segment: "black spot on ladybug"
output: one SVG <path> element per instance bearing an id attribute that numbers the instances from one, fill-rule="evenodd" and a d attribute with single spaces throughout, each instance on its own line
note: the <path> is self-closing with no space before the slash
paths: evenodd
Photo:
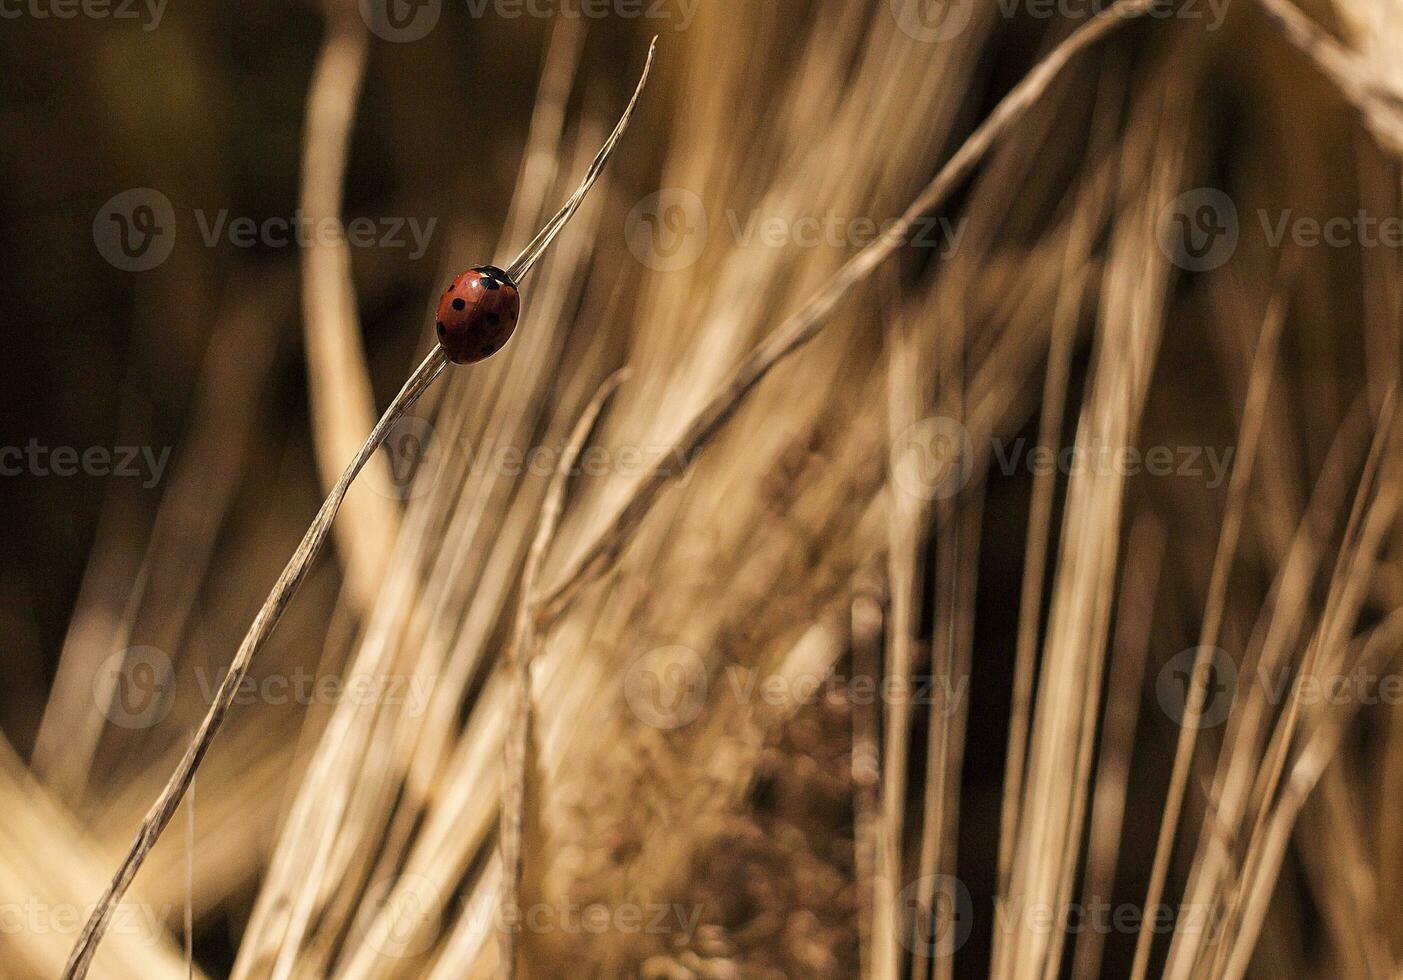
<path id="1" fill-rule="evenodd" d="M 485 318 L 488 325 L 496 327 L 500 322 L 500 316 L 496 313 L 488 313 Z"/>
<path id="2" fill-rule="evenodd" d="M 467 303 L 461 298 L 457 298 L 453 300 L 452 305 L 454 309 L 460 311 L 464 309 Z"/>

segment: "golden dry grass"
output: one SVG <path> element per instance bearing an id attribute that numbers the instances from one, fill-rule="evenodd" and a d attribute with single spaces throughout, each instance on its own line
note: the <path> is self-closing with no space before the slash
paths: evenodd
<path id="1" fill-rule="evenodd" d="M 1403 968 L 1403 715 L 1386 697 L 1316 698 L 1314 685 L 1403 670 L 1403 435 L 1397 391 L 1403 359 L 1400 248 L 1270 238 L 1276 220 L 1399 214 L 1403 107 L 1396 6 L 1375 0 L 1298 8 L 1284 0 L 1236 0 L 1218 30 L 1178 8 L 1132 0 L 1087 19 L 969 0 L 958 33 L 932 41 L 901 1 L 699 3 L 686 30 L 662 34 L 655 76 L 622 143 L 611 130 L 648 47 L 641 25 L 560 20 L 509 35 L 524 107 L 461 159 L 409 152 L 386 208 L 446 215 L 433 258 L 410 270 L 322 244 L 233 278 L 194 379 L 179 455 L 143 521 L 120 496 L 106 503 L 39 721 L 3 746 L 0 910 L 31 909 L 0 927 L 0 977 L 56 977 L 112 871 L 141 928 L 108 928 L 91 976 L 184 977 L 190 937 L 198 975 L 244 978 L 635 978 L 658 980 L 1398 976 Z M 451 19 L 419 46 L 377 41 L 350 4 L 326 3 L 307 85 L 299 199 L 313 215 L 345 212 L 362 127 L 392 106 L 401 144 L 442 138 L 429 121 L 457 109 L 431 71 L 453 56 Z M 518 335 L 490 362 L 443 372 L 417 299 L 396 315 L 370 300 L 405 279 L 424 298 L 460 269 L 514 253 L 531 273 Z M 113 722 L 128 647 L 153 644 L 172 662 L 170 714 L 143 728 Z M 1174 231 L 1225 201 L 1236 244 L 1223 262 L 1172 247 Z M 268 421 L 278 366 L 306 374 L 305 440 Z M 371 694 L 277 702 L 268 685 L 301 670 Z M 1172 451 L 1168 473 L 1095 463 L 1160 448 Z M 296 308 L 299 274 L 305 355 L 278 343 Z M 808 241 L 793 232 L 831 214 L 845 233 Z M 336 482 L 373 423 L 376 397 L 392 406 L 368 447 Z M 1070 928 L 1060 917 L 1105 907 L 1129 913 Z M 1013 445 L 1072 464 L 1008 463 Z M 335 548 L 310 567 L 335 518 Z M 196 255 L 154 274 L 188 276 Z M 328 486 L 334 496 L 297 543 Z"/>

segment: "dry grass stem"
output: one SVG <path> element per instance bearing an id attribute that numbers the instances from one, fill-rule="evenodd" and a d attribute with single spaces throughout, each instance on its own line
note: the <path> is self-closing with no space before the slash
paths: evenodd
<path id="1" fill-rule="evenodd" d="M 0 446 L 0 482 L 19 489 L 0 594 L 10 646 L 0 672 L 0 975 L 6 979 L 453 980 L 870 980 L 1394 978 L 1403 954 L 1403 333 L 1403 6 L 1390 0 L 1181 4 L 1106 0 L 1102 11 L 914 0 L 756 0 L 673 4 L 668 17 L 507 16 L 440 5 L 332 0 L 232 17 L 218 0 L 151 34 L 22 18 L 0 41 L 23 81 L 0 115 L 16 188 L 5 204 L 24 243 L 0 269 L 21 313 L 70 325 L 10 359 L 34 443 L 64 431 L 81 472 L 45 482 L 28 446 Z M 486 363 L 451 373 L 425 322 L 449 279 L 488 260 L 524 285 L 527 324 Z M 73 215 L 53 202 L 111 198 L 116 178 L 133 185 L 76 235 L 29 236 Z M 134 446 L 149 479 L 102 479 L 83 448 Z M 170 229 L 164 196 L 181 232 L 156 268 L 127 270 L 137 239 Z M 414 350 L 413 374 L 381 415 L 382 352 Z"/>
<path id="2" fill-rule="evenodd" d="M 1238 440 L 1239 452 L 1232 471 L 1223 525 L 1215 553 L 1201 631 L 1193 663 L 1192 682 L 1186 699 L 1185 722 L 1180 731 L 1145 907 L 1157 907 L 1163 891 L 1205 703 L 1212 653 L 1219 642 L 1231 573 L 1245 517 L 1248 491 L 1261 437 L 1272 382 L 1276 374 L 1276 358 L 1290 294 L 1288 285 L 1295 277 L 1284 270 L 1283 283 L 1271 298 L 1260 336 Z M 1141 925 L 1133 969 L 1136 980 L 1145 977 L 1154 934 L 1146 923 Z"/>
<path id="3" fill-rule="evenodd" d="M 448 363 L 440 348 L 435 348 L 412 374 L 331 491 L 252 624 L 219 687 L 210 708 L 170 780 L 144 818 L 137 835 L 110 884 L 99 899 L 72 952 L 64 971 L 64 980 L 82 980 L 116 906 L 144 860 L 169 823 L 235 699 L 254 657 L 272 632 L 322 548 L 343 498 L 366 461 L 377 451 L 396 421 L 412 406 Z"/>
<path id="4" fill-rule="evenodd" d="M 353 456 L 375 421 L 374 395 L 363 343 L 351 266 L 351 246 L 344 235 L 320 237 L 302 250 L 302 319 L 308 371 L 310 408 L 318 467 L 326 490 L 335 485 L 345 460 Z M 353 5 L 342 0 L 328 0 L 322 5 L 326 14 L 326 33 L 314 68 L 307 99 L 299 208 L 314 227 L 341 220 L 343 188 L 352 130 L 366 70 L 370 34 Z M 399 530 L 400 513 L 396 501 L 363 482 L 347 492 L 335 533 L 351 600 L 358 610 L 368 609 L 384 577 L 386 564 Z M 368 476 L 380 486 L 391 486 L 389 459 L 377 454 L 365 463 L 373 472 Z"/>
<path id="5" fill-rule="evenodd" d="M 63 973 L 65 980 L 82 980 L 116 906 L 145 858 L 173 816 L 246 677 L 253 658 L 271 634 L 323 546 L 338 511 L 357 475 L 378 450 L 391 429 L 417 401 L 448 363 L 442 349 L 436 346 L 406 381 L 332 489 L 253 622 L 215 694 L 210 709 L 172 777 L 144 819 L 130 850 L 82 931 Z M 546 249 L 573 216 L 602 171 L 626 127 L 646 80 L 657 42 L 653 43 L 642 76 L 625 112 L 595 158 L 576 192 L 507 270 L 513 282 L 521 282 Z"/>
<path id="6" fill-rule="evenodd" d="M 968 138 L 883 237 L 856 254 L 799 311 L 781 324 L 732 371 L 727 381 L 689 421 L 664 455 L 667 460 L 693 461 L 758 383 L 786 358 L 815 338 L 846 294 L 907 243 L 916 220 L 938 208 L 989 151 L 996 141 L 1022 119 L 1073 57 L 1150 8 L 1150 0 L 1119 0 L 1101 16 L 1081 27 L 1055 49 L 1007 94 L 974 133 Z M 600 533 L 571 560 L 541 603 L 542 618 L 548 623 L 558 618 L 581 588 L 607 572 L 663 489 L 680 474 L 675 466 L 660 462 L 644 477 Z"/>
<path id="7" fill-rule="evenodd" d="M 512 710 L 507 733 L 502 793 L 499 852 L 503 873 L 500 909 L 506 923 L 519 907 L 518 893 L 522 870 L 522 834 L 528 782 L 535 762 L 530 751 L 533 724 L 532 663 L 539 653 L 540 640 L 535 628 L 536 617 L 526 600 L 533 595 L 545 557 L 560 524 L 569 478 L 607 400 L 628 377 L 627 369 L 621 369 L 606 379 L 577 422 L 562 453 L 542 504 L 540 520 L 522 571 L 520 610 L 505 665 L 511 681 Z M 509 928 L 500 930 L 501 951 L 498 974 L 510 980 L 517 974 L 517 932 Z"/>

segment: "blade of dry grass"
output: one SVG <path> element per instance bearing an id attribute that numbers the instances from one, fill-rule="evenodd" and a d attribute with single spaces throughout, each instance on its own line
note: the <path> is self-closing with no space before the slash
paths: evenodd
<path id="1" fill-rule="evenodd" d="M 924 448 L 910 443 L 900 455 L 902 434 L 920 420 L 919 357 L 911 329 L 899 316 L 893 325 L 888 366 L 888 444 L 891 457 L 887 487 L 888 515 L 887 574 L 891 596 L 887 627 L 884 675 L 902 685 L 909 685 L 917 660 L 921 575 L 918 568 L 924 551 L 924 528 L 928 522 L 930 502 L 906 489 L 899 473 L 917 465 Z M 902 935 L 907 924 L 897 903 L 904 886 L 903 862 L 908 763 L 913 707 L 909 698 L 897 698 L 887 706 L 883 736 L 882 768 L 874 924 L 874 976 L 880 980 L 899 980 L 905 943 Z"/>
<path id="2" fill-rule="evenodd" d="M 499 907 L 505 923 L 515 921 L 522 868 L 522 829 L 529 768 L 535 764 L 529 753 L 533 715 L 533 697 L 531 689 L 531 664 L 539 652 L 540 640 L 535 627 L 535 618 L 525 599 L 534 594 L 545 556 L 559 526 L 569 477 L 608 399 L 629 374 L 623 368 L 606 379 L 580 417 L 567 442 L 542 504 L 540 520 L 523 568 L 520 604 L 513 641 L 506 660 L 513 702 L 508 728 L 502 787 L 499 852 L 503 874 Z M 517 975 L 517 932 L 510 928 L 501 929 L 499 975 L 510 980 Z"/>
<path id="3" fill-rule="evenodd" d="M 1376 563 L 1380 545 L 1397 516 L 1400 500 L 1396 447 L 1395 396 L 1391 393 L 1362 475 L 1319 625 L 1307 647 L 1298 675 L 1302 677 L 1349 669 L 1341 661 L 1348 646 L 1346 634 L 1358 617 L 1366 583 Z M 1300 684 L 1293 684 L 1289 692 L 1286 708 L 1279 718 L 1253 790 L 1255 817 L 1246 845 L 1238 883 L 1247 883 L 1247 892 L 1237 890 L 1228 905 L 1224 940 L 1216 948 L 1214 975 L 1242 976 L 1260 929 L 1280 858 L 1276 841 L 1281 828 L 1273 825 L 1273 809 L 1280 801 L 1276 792 L 1290 763 L 1289 752 L 1303 726 L 1315 720 L 1303 703 Z M 1319 777 L 1318 770 L 1305 785 L 1284 790 L 1287 797 L 1299 789 L 1299 800 L 1292 806 L 1296 813 Z"/>
<path id="4" fill-rule="evenodd" d="M 854 862 L 858 899 L 857 919 L 859 942 L 860 980 L 871 980 L 873 975 L 875 886 L 878 861 L 878 822 L 880 810 L 880 722 L 874 699 L 857 699 L 853 706 L 852 776 L 854 785 Z M 879 677 L 879 655 L 883 625 L 883 608 L 874 583 L 861 581 L 856 585 L 851 617 L 851 638 L 854 676 L 875 685 Z"/>
<path id="5" fill-rule="evenodd" d="M 959 805 L 968 713 L 975 595 L 983 512 L 983 484 L 965 494 L 944 502 L 936 510 L 944 512 L 937 549 L 937 574 L 935 584 L 936 632 L 931 660 L 933 702 L 929 707 L 924 812 L 919 847 L 917 905 L 922 922 L 930 923 L 934 936 L 952 936 L 959 923 L 943 918 L 951 909 L 935 907 L 937 886 L 956 877 L 960 810 Z M 948 980 L 953 974 L 955 949 L 936 947 L 933 957 L 913 949 L 911 962 L 913 980 L 924 980 L 927 966 L 936 980 Z M 957 397 L 962 412 L 965 400 L 962 394 Z M 962 376 L 952 386 L 962 386 Z"/>
<path id="6" fill-rule="evenodd" d="M 1125 476 L 1104 466 L 1074 469 L 1069 480 L 1057 568 L 1032 727 L 1024 808 L 1027 818 L 1019 829 L 1008 900 L 1013 908 L 1059 908 L 1058 898 L 1069 886 L 1068 866 L 1079 861 L 1085 783 L 1069 776 L 1083 772 L 1107 642 L 1125 493 Z M 1104 274 L 1091 381 L 1080 414 L 1076 444 L 1088 450 L 1134 445 L 1162 333 L 1171 270 L 1156 245 L 1158 217 L 1181 183 L 1184 150 L 1191 138 L 1191 109 L 1175 96 L 1179 85 L 1191 86 L 1197 70 L 1195 47 L 1183 44 L 1156 64 L 1154 77 L 1164 79 L 1134 106 L 1120 169 L 1120 192 L 1126 199 L 1115 222 Z M 1024 916 L 995 931 L 994 977 L 1043 976 L 1055 966 L 1060 939 Z"/>
<path id="7" fill-rule="evenodd" d="M 395 423 L 408 411 L 448 364 L 442 347 L 435 347 L 406 382 L 336 483 L 252 624 L 214 698 L 212 704 L 179 767 L 144 820 L 132 847 L 104 895 L 100 898 L 73 951 L 64 974 L 65 980 L 82 980 L 115 906 L 149 851 L 171 819 L 246 676 L 253 657 L 271 633 L 324 544 L 337 513 L 354 479 L 382 444 Z M 509 278 L 520 284 L 541 255 L 577 211 L 589 189 L 594 185 L 623 133 L 642 92 L 656 48 L 655 39 L 637 88 L 618 124 L 597 155 L 578 189 L 541 233 L 509 267 Z"/>
<path id="8" fill-rule="evenodd" d="M 1214 974 L 1229 980 L 1239 980 L 1246 974 L 1289 839 L 1291 829 L 1323 773 L 1334 757 L 1350 721 L 1361 706 L 1357 699 L 1350 699 L 1342 706 L 1331 706 L 1326 718 L 1314 726 L 1309 738 L 1295 759 L 1281 797 L 1271 810 L 1244 874 L 1248 886 L 1241 909 L 1233 910 L 1232 920 L 1241 920 L 1240 932 L 1223 948 L 1231 954 L 1222 971 Z M 1398 656 L 1403 637 L 1403 612 L 1396 612 L 1371 631 L 1356 663 L 1366 665 L 1375 664 L 1380 669 Z"/>
<path id="9" fill-rule="evenodd" d="M 590 166 L 578 188 L 507 268 L 508 278 L 518 283 L 526 276 L 555 238 L 577 212 L 585 197 L 598 179 L 629 123 L 649 76 L 656 53 L 658 39 L 656 35 L 651 41 L 642 72 L 631 98 L 619 120 Z"/>
<path id="10" fill-rule="evenodd" d="M 344 236 L 319 236 L 302 250 L 302 317 L 316 458 L 324 489 L 334 487 L 345 459 L 352 457 L 375 421 L 374 395 L 360 328 L 350 249 Z M 325 35 L 314 66 L 307 97 L 299 208 L 312 228 L 340 222 L 351 134 L 364 79 L 369 47 L 369 30 L 349 0 L 324 0 Z M 346 585 L 356 610 L 368 609 L 378 589 L 401 521 L 396 501 L 364 483 L 347 491 L 335 537 L 345 568 Z M 381 486 L 391 485 L 389 459 L 378 455 L 367 461 L 369 477 Z"/>
<path id="11" fill-rule="evenodd" d="M 0 809 L 6 815 L 0 833 L 0 889 L 7 923 L 0 931 L 0 969 L 6 977 L 37 978 L 56 976 L 78 924 L 77 915 L 103 880 L 105 858 L 77 821 L 37 783 L 5 739 L 0 736 Z M 156 902 L 146 893 L 133 893 L 122 906 L 121 924 L 95 963 L 105 980 L 180 980 L 188 974 L 177 944 L 166 928 L 178 908 Z"/>
<path id="12" fill-rule="evenodd" d="M 198 919 L 216 910 L 252 885 L 261 869 L 268 841 L 276 833 L 287 785 L 295 785 L 305 763 L 288 750 L 297 740 L 299 718 L 290 710 L 251 722 L 247 716 L 236 716 L 222 735 L 224 750 L 207 760 L 200 770 L 201 801 L 196 843 L 201 868 L 194 896 L 194 912 Z M 156 757 L 146 771 L 132 776 L 119 790 L 93 798 L 89 814 L 106 860 L 116 864 L 129 842 L 126 828 L 139 821 L 177 763 L 183 747 L 178 745 Z M 144 896 L 158 908 L 175 908 L 183 896 L 185 858 L 177 835 L 170 834 L 155 847 L 143 863 L 140 888 Z"/>
<path id="13" fill-rule="evenodd" d="M 1007 894 L 1021 803 L 1033 687 L 1057 479 L 1054 469 L 1048 468 L 1035 473 L 1029 516 L 1019 610 L 1008 741 L 1000 819 L 998 894 Z M 1104 185 L 1093 183 L 1084 194 L 1072 220 L 1063 261 L 1067 287 L 1060 291 L 1052 316 L 1053 323 L 1038 431 L 1038 445 L 1055 454 L 1060 450 L 1072 358 L 1081 312 L 1080 289 L 1075 286 L 1074 270 L 1089 261 L 1096 234 L 1104 218 L 1110 184 L 1109 178 Z M 1118 113 L 1098 108 L 1093 123 L 1092 147 L 1107 150 Z M 1120 75 L 1108 71 L 1102 75 L 1101 95 Z M 1102 98 L 1099 106 L 1114 106 L 1112 98 Z"/>
<path id="14" fill-rule="evenodd" d="M 1403 156 L 1403 96 L 1397 91 L 1390 91 L 1383 73 L 1394 60 L 1397 38 L 1391 38 L 1393 46 L 1380 60 L 1377 68 L 1370 59 L 1348 48 L 1328 35 L 1290 0 L 1258 0 L 1259 7 L 1286 40 L 1299 49 L 1366 119 L 1379 139 L 1395 153 Z"/>
<path id="15" fill-rule="evenodd" d="M 552 23 L 533 109 L 530 118 L 525 152 L 519 170 L 501 240 L 512 245 L 530 242 L 528 236 L 537 224 L 561 164 L 559 145 L 565 123 L 566 109 L 579 67 L 586 34 L 584 19 L 560 18 Z"/>
<path id="16" fill-rule="evenodd" d="M 400 942 L 401 930 L 384 931 L 385 921 L 400 910 L 393 892 L 384 908 L 362 904 L 362 881 L 386 881 L 402 862 L 414 868 L 418 849 L 450 844 L 475 854 L 474 835 L 494 813 L 497 795 L 479 781 L 466 788 L 472 801 L 490 801 L 491 809 L 460 817 L 441 831 L 433 820 L 419 825 L 430 800 L 450 811 L 458 795 L 441 774 L 460 770 L 451 758 L 463 698 L 485 661 L 494 620 L 504 608 L 516 578 L 491 571 L 520 565 L 540 508 L 537 490 L 510 495 L 513 481 L 485 462 L 503 447 L 530 440 L 561 352 L 563 331 L 545 329 L 520 338 L 484 377 L 485 390 L 467 392 L 471 400 L 451 397 L 439 412 L 437 440 L 445 447 L 442 473 L 430 472 L 428 492 L 415 497 L 400 555 L 351 668 L 355 676 L 373 680 L 403 670 L 431 685 L 428 713 L 415 718 L 385 706 L 341 704 L 318 746 L 310 774 L 299 792 L 236 965 L 235 976 L 263 975 L 271 963 L 280 974 L 330 972 L 340 954 L 342 976 L 366 976 L 401 961 L 380 951 Z M 578 303 L 585 242 L 590 241 L 594 218 L 589 208 L 581 213 L 581 233 L 567 238 L 554 253 L 534 301 L 535 314 L 548 322 L 564 321 Z M 477 730 L 478 749 L 500 749 L 501 729 Z M 337 954 L 337 938 L 354 923 L 362 943 Z M 451 877 L 452 860 L 441 855 L 429 870 L 435 880 Z M 592 126 L 580 135 L 577 152 L 590 154 L 599 145 Z M 403 777 L 407 793 L 387 832 L 384 826 Z M 534 138 L 548 145 L 559 141 L 552 129 L 533 126 Z M 582 405 L 589 389 L 564 395 L 563 405 Z M 446 451 L 461 444 L 481 447 L 482 457 Z M 505 689 L 495 683 L 479 693 L 482 698 L 500 697 Z M 513 210 L 536 214 L 537 204 L 522 200 Z M 587 373 L 596 363 L 592 353 L 575 365 Z M 434 524 L 445 513 L 452 516 L 442 528 Z M 533 144 L 527 155 L 539 156 L 542 148 Z"/>
<path id="17" fill-rule="evenodd" d="M 1129 789 L 1131 761 L 1140 709 L 1143 680 L 1154 617 L 1155 597 L 1162 570 L 1167 534 L 1163 522 L 1153 517 L 1140 517 L 1133 527 L 1127 549 L 1126 576 L 1118 602 L 1116 633 L 1110 665 L 1110 683 L 1087 834 L 1087 856 L 1082 889 L 1082 908 L 1088 909 L 1111 902 Z M 1073 980 L 1093 980 L 1100 975 L 1106 935 L 1103 929 L 1089 927 L 1077 934 L 1070 973 Z"/>
<path id="18" fill-rule="evenodd" d="M 278 337 L 291 304 L 283 297 L 291 285 L 290 276 L 277 274 L 267 277 L 236 277 L 225 291 L 196 383 L 188 432 L 175 459 L 135 576 L 110 560 L 106 540 L 111 523 L 124 526 L 131 516 L 107 512 L 59 660 L 56 676 L 40 724 L 31 763 L 39 777 L 70 806 L 80 807 L 89 791 L 87 783 L 105 732 L 106 716 L 94 701 L 93 680 L 104 658 L 127 648 L 134 638 L 173 655 L 184 639 L 201 582 L 210 565 L 221 523 L 226 519 L 242 467 L 252 443 L 256 417 L 279 353 Z M 124 596 L 124 609 L 116 616 L 108 604 L 111 596 Z"/>
<path id="19" fill-rule="evenodd" d="M 1212 654 L 1218 643 L 1227 600 L 1229 581 L 1243 526 L 1251 478 L 1260 443 L 1264 417 L 1276 369 L 1277 350 L 1285 322 L 1293 262 L 1283 266 L 1283 277 L 1269 305 L 1261 332 L 1237 443 L 1239 447 L 1230 478 L 1222 529 L 1214 559 L 1190 686 L 1185 699 L 1185 715 L 1180 731 L 1144 909 L 1157 908 L 1164 888 L 1205 703 Z M 1154 934 L 1146 917 L 1138 935 L 1132 977 L 1142 980 L 1146 973 Z"/>
<path id="20" fill-rule="evenodd" d="M 1150 0 L 1119 0 L 1101 16 L 1080 28 L 1054 50 L 1008 93 L 881 239 L 859 252 L 795 314 L 781 324 L 732 371 L 727 381 L 691 419 L 663 457 L 639 483 L 628 498 L 588 545 L 580 549 L 539 604 L 544 624 L 557 619 L 582 587 L 608 571 L 664 488 L 682 474 L 673 460 L 693 461 L 754 388 L 780 363 L 815 337 L 826 325 L 841 299 L 907 242 L 917 219 L 939 207 L 988 152 L 992 145 L 1023 118 L 1073 57 L 1150 8 Z"/>
<path id="21" fill-rule="evenodd" d="M 436 348 L 421 363 L 389 406 L 322 506 L 298 548 L 282 572 L 231 663 L 208 712 L 174 774 L 142 822 L 142 826 L 111 883 L 99 899 L 76 944 L 64 972 L 65 980 L 81 980 L 85 975 L 115 907 L 147 855 L 171 819 L 236 696 L 255 654 L 267 640 L 321 549 L 347 489 L 370 456 L 377 451 L 395 422 L 411 407 L 447 364 L 441 348 Z"/>
<path id="22" fill-rule="evenodd" d="M 855 255 L 824 287 L 741 361 L 722 388 L 691 419 L 665 455 L 666 460 L 694 460 L 755 387 L 782 361 L 817 336 L 847 293 L 906 243 L 916 220 L 940 206 L 1003 134 L 1016 125 L 1073 57 L 1150 8 L 1149 0 L 1118 0 L 1103 16 L 1080 28 L 1033 68 L 1003 99 L 892 226 L 891 232 Z M 607 572 L 663 489 L 680 474 L 668 461 L 655 465 L 597 537 L 572 560 L 540 605 L 544 622 L 555 621 L 582 587 Z"/>
<path id="23" fill-rule="evenodd" d="M 1326 551 L 1326 539 L 1349 498 L 1347 470 L 1366 448 L 1368 417 L 1362 399 L 1335 438 L 1305 513 L 1281 562 L 1240 672 L 1246 675 L 1281 672 L 1304 626 L 1313 578 Z M 1243 706 L 1230 714 L 1217 774 L 1211 788 L 1184 899 L 1186 905 L 1216 915 L 1222 901 L 1221 893 L 1239 837 L 1245 835 L 1241 825 L 1259 763 L 1270 707 L 1263 685 L 1246 685 Z M 1166 980 L 1184 980 L 1200 957 L 1203 944 L 1214 939 L 1203 930 L 1175 931 L 1164 973 Z"/>

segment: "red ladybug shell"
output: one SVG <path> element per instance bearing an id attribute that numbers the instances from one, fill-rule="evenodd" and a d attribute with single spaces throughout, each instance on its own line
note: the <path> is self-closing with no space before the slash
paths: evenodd
<path id="1" fill-rule="evenodd" d="M 491 265 L 471 269 L 459 275 L 445 292 L 438 305 L 436 323 L 438 340 L 451 361 L 461 364 L 483 360 L 503 347 L 514 331 L 519 317 L 520 303 L 519 291 L 504 271 Z"/>

